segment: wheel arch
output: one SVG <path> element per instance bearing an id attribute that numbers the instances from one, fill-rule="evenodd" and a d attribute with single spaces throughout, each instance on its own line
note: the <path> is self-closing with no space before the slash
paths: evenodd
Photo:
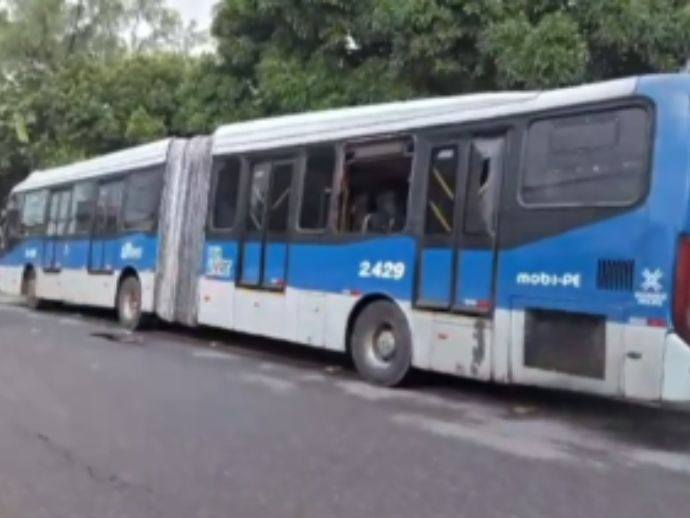
<path id="1" fill-rule="evenodd" d="M 119 275 L 116 287 L 115 298 L 114 302 L 116 308 L 117 306 L 118 298 L 121 286 L 125 280 L 131 277 L 136 278 L 140 283 L 141 281 L 138 270 L 131 266 L 127 266 L 123 268 Z"/>

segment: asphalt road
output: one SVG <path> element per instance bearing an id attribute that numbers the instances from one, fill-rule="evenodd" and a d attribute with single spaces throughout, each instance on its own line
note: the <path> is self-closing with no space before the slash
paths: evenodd
<path id="1" fill-rule="evenodd" d="M 690 415 L 655 410 L 583 397 L 532 390 L 511 390 L 433 376 L 419 376 L 411 390 L 391 391 L 373 388 L 358 381 L 341 358 L 282 344 L 205 331 L 160 330 L 133 336 L 121 335 L 105 314 L 84 316 L 67 310 L 36 314 L 8 304 L 0 307 L 0 518 L 64 518 L 153 517 L 178 518 L 310 517 L 435 518 L 683 517 L 690 515 Z"/>

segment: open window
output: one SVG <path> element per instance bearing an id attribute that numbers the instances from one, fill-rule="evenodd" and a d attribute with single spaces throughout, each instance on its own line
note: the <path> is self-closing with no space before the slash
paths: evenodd
<path id="1" fill-rule="evenodd" d="M 359 144 L 347 147 L 345 173 L 343 180 L 341 196 L 339 228 L 342 233 L 371 234 L 394 234 L 403 232 L 406 226 L 414 151 L 414 143 L 409 139 Z"/>

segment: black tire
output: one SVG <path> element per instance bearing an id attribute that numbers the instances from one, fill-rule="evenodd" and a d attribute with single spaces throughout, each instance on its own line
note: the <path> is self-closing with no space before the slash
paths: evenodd
<path id="1" fill-rule="evenodd" d="M 140 282 L 136 276 L 129 276 L 122 280 L 117 293 L 117 308 L 118 318 L 122 326 L 129 331 L 135 331 L 141 329 L 144 325 L 145 321 L 145 317 L 142 311 L 142 290 Z"/>
<path id="2" fill-rule="evenodd" d="M 23 278 L 21 291 L 24 298 L 26 307 L 32 310 L 41 310 L 44 306 L 43 301 L 37 296 L 36 291 L 37 276 L 35 270 L 31 268 L 26 271 Z"/>
<path id="3" fill-rule="evenodd" d="M 410 329 L 406 317 L 396 305 L 387 301 L 376 301 L 365 307 L 356 319 L 351 337 L 351 354 L 357 370 L 366 381 L 379 386 L 390 387 L 400 386 L 406 379 L 412 369 L 412 339 Z"/>

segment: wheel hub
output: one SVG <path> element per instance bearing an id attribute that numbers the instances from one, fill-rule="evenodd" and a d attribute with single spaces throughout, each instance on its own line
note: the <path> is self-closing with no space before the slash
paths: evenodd
<path id="1" fill-rule="evenodd" d="M 395 356 L 397 347 L 396 346 L 396 340 L 393 332 L 389 327 L 384 327 L 375 334 L 373 338 L 373 351 L 376 358 L 381 362 L 386 363 L 390 363 Z"/>

